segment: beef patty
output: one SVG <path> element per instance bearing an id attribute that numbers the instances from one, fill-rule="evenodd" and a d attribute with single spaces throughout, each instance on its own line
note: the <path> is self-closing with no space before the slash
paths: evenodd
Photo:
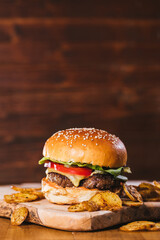
<path id="1" fill-rule="evenodd" d="M 105 174 L 95 174 L 91 176 L 80 181 L 79 187 L 80 186 L 82 186 L 89 189 L 93 189 L 96 188 L 100 190 L 111 190 L 120 186 L 120 181 L 116 180 L 115 179 L 111 174 L 107 173 Z M 65 187 L 72 187 L 74 186 L 72 182 L 65 176 L 57 173 L 51 172 L 49 173 L 48 174 L 48 180 L 52 182 L 54 182 L 58 185 L 64 188 Z"/>
<path id="2" fill-rule="evenodd" d="M 48 180 L 55 183 L 60 186 L 64 188 L 65 187 L 72 187 L 74 186 L 70 180 L 69 181 L 68 177 L 65 176 L 57 173 L 51 172 L 49 173 L 48 174 Z"/>

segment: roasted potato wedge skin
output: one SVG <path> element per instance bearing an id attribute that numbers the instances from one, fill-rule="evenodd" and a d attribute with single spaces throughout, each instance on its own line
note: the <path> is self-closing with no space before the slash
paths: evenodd
<path id="1" fill-rule="evenodd" d="M 144 201 L 160 201 L 160 190 L 159 186 L 160 186 L 159 182 L 155 181 L 153 181 L 154 185 L 150 183 L 146 182 L 142 182 L 137 188 L 137 189 L 141 195 Z"/>
<path id="2" fill-rule="evenodd" d="M 106 205 L 110 208 L 113 209 L 115 207 L 116 210 L 122 208 L 122 201 L 118 195 L 114 193 L 109 191 L 104 191 L 106 192 L 101 193 L 102 196 L 105 201 Z"/>
<path id="3" fill-rule="evenodd" d="M 92 201 L 83 201 L 83 202 L 69 206 L 68 211 L 71 212 L 78 212 L 87 211 L 91 212 L 100 210 L 100 206 L 97 205 L 96 202 Z"/>
<path id="4" fill-rule="evenodd" d="M 31 192 L 39 191 L 42 189 L 40 188 L 24 188 L 18 187 L 13 185 L 13 186 L 10 187 L 14 190 L 17 191 L 24 193 Z"/>
<path id="5" fill-rule="evenodd" d="M 136 201 L 135 197 L 133 196 L 132 195 L 129 190 L 129 186 L 128 186 L 125 184 L 123 184 L 123 188 L 126 195 L 127 196 L 128 196 L 131 201 Z"/>
<path id="6" fill-rule="evenodd" d="M 155 223 L 155 226 L 150 228 L 150 231 L 160 231 L 160 223 Z"/>
<path id="7" fill-rule="evenodd" d="M 15 193 L 17 194 L 8 195 L 4 195 L 4 200 L 8 203 L 15 203 L 30 202 L 38 199 L 38 196 L 34 194 L 24 193 Z"/>
<path id="8" fill-rule="evenodd" d="M 153 198 L 158 197 L 158 194 L 156 192 L 149 189 L 140 189 L 139 192 L 141 195 L 144 201 L 146 198 Z"/>
<path id="9" fill-rule="evenodd" d="M 143 202 L 137 202 L 125 200 L 122 201 L 122 202 L 124 206 L 138 207 L 143 205 Z"/>
<path id="10" fill-rule="evenodd" d="M 123 184 L 123 187 L 124 191 L 131 201 L 136 202 L 134 201 L 143 202 L 142 196 L 141 195 L 134 186 L 125 184 Z"/>
<path id="11" fill-rule="evenodd" d="M 154 222 L 146 221 L 134 221 L 136 222 L 132 222 L 125 225 L 121 227 L 120 228 L 121 231 L 140 231 L 149 230 L 156 225 L 155 224 Z"/>
<path id="12" fill-rule="evenodd" d="M 88 202 L 91 202 L 99 206 L 99 209 L 103 209 L 104 208 L 106 204 L 104 199 L 102 193 L 98 193 L 94 195 Z"/>
<path id="13" fill-rule="evenodd" d="M 101 206 L 99 205 L 94 201 L 87 201 L 85 202 L 86 206 L 85 204 L 86 208 L 86 210 L 90 212 L 97 211 L 101 209 Z"/>
<path id="14" fill-rule="evenodd" d="M 29 212 L 27 208 L 25 207 L 21 207 L 16 209 L 15 209 L 12 214 L 11 217 L 11 223 L 12 225 L 16 225 L 18 226 L 22 224 L 26 219 L 28 215 L 28 211 Z"/>
<path id="15" fill-rule="evenodd" d="M 78 212 L 87 211 L 86 205 L 84 204 L 82 203 L 84 202 L 80 203 L 69 206 L 68 211 L 71 212 Z"/>
<path id="16" fill-rule="evenodd" d="M 138 189 L 150 189 L 154 191 L 154 187 L 151 183 L 145 182 L 141 182 L 143 183 L 139 184 Z"/>
<path id="17" fill-rule="evenodd" d="M 19 193 L 17 193 L 9 195 L 4 195 L 4 200 L 8 203 L 15 203 L 28 202 L 40 199 L 43 199 L 44 198 L 44 194 L 40 191 L 38 191 L 42 189 L 40 188 L 24 188 L 13 186 L 11 188 L 16 191 L 19 191 Z"/>
<path id="18" fill-rule="evenodd" d="M 122 201 L 119 196 L 115 193 L 113 193 L 109 191 L 103 191 L 105 192 L 98 193 L 94 195 L 91 199 L 87 201 L 83 201 L 83 202 L 78 204 L 72 205 L 68 208 L 68 211 L 72 212 L 89 211 L 89 212 L 101 210 L 117 211 L 118 210 L 121 208 L 122 208 Z"/>
<path id="19" fill-rule="evenodd" d="M 153 183 L 157 190 L 160 190 L 160 183 L 158 181 L 154 180 Z"/>
<path id="20" fill-rule="evenodd" d="M 33 191 L 34 192 L 30 194 L 32 194 L 37 195 L 38 199 L 44 199 L 45 198 L 43 192 Z"/>

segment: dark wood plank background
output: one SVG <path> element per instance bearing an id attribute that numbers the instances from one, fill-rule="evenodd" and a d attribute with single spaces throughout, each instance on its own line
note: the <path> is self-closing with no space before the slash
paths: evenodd
<path id="1" fill-rule="evenodd" d="M 42 155 L 42 148 L 46 139 L 57 130 L 72 127 L 94 127 L 104 129 L 119 136 L 124 142 L 128 150 L 128 163 L 131 167 L 133 172 L 131 179 L 160 179 L 160 0 L 126 0 L 108 1 L 104 0 L 78 1 L 27 0 L 27 1 L 6 0 L 0 2 L 0 184 L 39 181 L 44 175 L 44 167 L 37 164 Z"/>

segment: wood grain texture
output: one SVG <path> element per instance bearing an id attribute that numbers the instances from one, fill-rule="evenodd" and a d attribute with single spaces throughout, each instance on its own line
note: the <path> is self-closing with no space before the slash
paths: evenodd
<path id="1" fill-rule="evenodd" d="M 44 175 L 43 167 L 38 166 L 37 162 L 41 157 L 42 148 L 45 141 L 51 134 L 60 129 L 71 127 L 94 127 L 104 129 L 119 136 L 124 142 L 128 150 L 128 163 L 131 167 L 133 172 L 131 179 L 153 179 L 159 177 L 160 161 L 159 163 L 160 121 L 160 14 L 159 10 L 160 4 L 159 0 L 151 1 L 147 0 L 97 1 L 88 1 L 84 3 L 80 1 L 57 1 L 53 0 L 17 1 L 6 0 L 0 3 L 0 165 L 0 184 L 29 181 L 39 181 Z"/>
<path id="2" fill-rule="evenodd" d="M 31 240 L 39 238 L 37 239 L 42 240 L 55 240 L 59 239 L 63 240 L 74 240 L 73 234 L 71 232 L 67 232 L 58 230 L 50 229 L 52 228 L 47 228 L 33 224 L 27 223 L 22 226 L 12 226 L 9 219 L 1 218 L 0 219 L 0 223 L 1 227 L 0 228 L 1 238 L 5 240 L 10 240 L 17 239 L 19 240 L 23 238 L 25 240 L 31 239 Z"/>
<path id="3" fill-rule="evenodd" d="M 68 205 L 61 205 L 53 204 L 44 199 L 37 201 L 13 204 L 6 203 L 3 199 L 3 195 L 15 192 L 8 186 L 0 186 L 0 216 L 10 218 L 11 214 L 17 208 L 22 207 L 27 207 L 29 214 L 26 220 L 28 222 L 34 223 L 40 225 L 57 229 L 65 230 L 70 231 L 92 231 L 105 229 L 111 227 L 113 228 L 114 226 L 138 220 L 149 220 L 158 221 L 160 218 L 160 202 L 145 202 L 142 206 L 138 207 L 125 207 L 115 212 L 108 211 L 82 212 L 68 212 Z M 23 184 L 22 188 L 23 187 L 37 187 L 37 185 L 31 184 Z"/>
<path id="4" fill-rule="evenodd" d="M 159 239 L 159 232 L 134 232 L 130 233 L 119 231 L 118 229 L 114 229 L 104 230 L 93 232 L 70 232 L 57 230 L 49 228 L 47 228 L 33 224 L 27 224 L 20 226 L 12 226 L 9 219 L 0 218 L 0 226 L 1 238 L 5 240 L 21 239 L 26 240 L 30 239 L 31 240 L 37 239 L 42 240 L 55 240 L 59 239 L 64 240 L 95 240 L 99 239 L 104 240 L 114 240 L 118 239 L 127 240 L 136 240 L 134 239 L 142 240 Z"/>
<path id="5" fill-rule="evenodd" d="M 92 1 L 90 0 L 84 3 L 82 1 L 78 0 L 76 2 L 69 0 L 67 4 L 65 0 L 60 2 L 55 0 L 34 0 L 36 1 L 28 0 L 25 4 L 23 0 L 14 1 L 10 0 L 6 0 L 1 6 L 0 11 L 1 18 L 5 18 L 20 17 L 24 18 L 25 17 L 42 17 L 44 18 L 48 16 L 53 17 L 78 17 L 82 18 L 86 16 L 89 17 L 93 16 L 96 17 L 107 17 L 139 19 L 143 18 L 144 19 L 149 19 L 147 18 L 155 19 L 159 18 L 159 10 L 160 4 L 158 0 L 154 0 L 154 5 L 148 0 L 143 0 L 139 1 L 137 0 L 133 0 L 125 1 L 127 0 L 122 0 L 120 4 L 118 0 L 114 1 L 108 1 L 102 0 L 98 1 Z"/>

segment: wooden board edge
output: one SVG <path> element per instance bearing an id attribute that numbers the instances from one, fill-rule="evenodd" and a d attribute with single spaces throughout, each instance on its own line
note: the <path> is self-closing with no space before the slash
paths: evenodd
<path id="1" fill-rule="evenodd" d="M 29 222 L 34 223 L 39 225 L 43 225 L 42 221 L 41 220 L 38 215 L 38 212 L 36 208 L 29 206 L 24 205 L 26 204 L 20 203 L 18 204 L 14 203 L 10 204 L 5 202 L 6 201 L 0 201 L 0 217 L 3 217 L 10 218 L 13 211 L 17 208 L 23 207 L 27 207 L 27 208 L 29 211 L 28 218 L 27 216 L 26 222 Z"/>
<path id="2" fill-rule="evenodd" d="M 148 202 L 143 205 L 139 207 L 124 207 L 120 210 L 116 212 L 101 211 L 99 214 L 96 212 L 91 213 L 86 211 L 85 214 L 74 213 L 73 212 L 71 216 L 66 213 L 68 212 L 58 211 L 47 211 L 47 209 L 33 207 L 22 203 L 17 204 L 15 203 L 9 204 L 4 201 L 0 201 L 0 216 L 9 218 L 14 210 L 14 209 L 18 208 L 22 206 L 27 207 L 29 211 L 29 214 L 26 221 L 29 222 L 48 227 L 56 229 L 71 231 L 92 231 L 105 229 L 114 226 L 130 222 L 137 220 L 160 220 L 160 203 L 155 204 L 155 203 Z"/>
<path id="3" fill-rule="evenodd" d="M 41 208 L 42 209 L 38 209 L 38 215 L 42 222 L 44 226 L 45 226 L 57 229 L 71 231 L 91 231 L 91 213 L 87 212 L 86 212 L 82 215 L 81 215 L 78 213 L 72 213 L 68 214 L 68 212 L 59 211 L 55 211 L 54 214 L 54 218 L 53 216 L 53 212 L 51 211 L 45 211 L 45 210 Z"/>
<path id="4" fill-rule="evenodd" d="M 124 224 L 130 222 L 142 220 L 149 220 L 156 221 L 159 219 L 160 221 L 160 206 L 152 206 L 152 203 L 149 207 L 148 205 L 147 207 L 148 203 L 138 207 L 124 207 L 120 210 L 116 212 L 105 213 L 102 215 L 92 217 L 91 222 L 91 231 L 100 230 L 108 228 L 114 226 Z"/>
<path id="5" fill-rule="evenodd" d="M 60 212 L 54 213 L 54 217 L 52 212 L 41 209 L 37 209 L 36 207 L 29 206 L 25 204 L 21 203 L 16 204 L 16 203 L 9 204 L 4 201 L 0 201 L 0 217 L 10 218 L 12 213 L 16 208 L 25 207 L 29 210 L 29 213 L 26 222 L 30 222 L 36 224 L 56 229 L 71 231 L 91 231 L 91 223 L 90 214 L 88 211 L 86 216 L 82 216 L 77 218 L 77 213 L 73 213 L 73 215 L 72 216 L 68 216 L 65 212 Z"/>

